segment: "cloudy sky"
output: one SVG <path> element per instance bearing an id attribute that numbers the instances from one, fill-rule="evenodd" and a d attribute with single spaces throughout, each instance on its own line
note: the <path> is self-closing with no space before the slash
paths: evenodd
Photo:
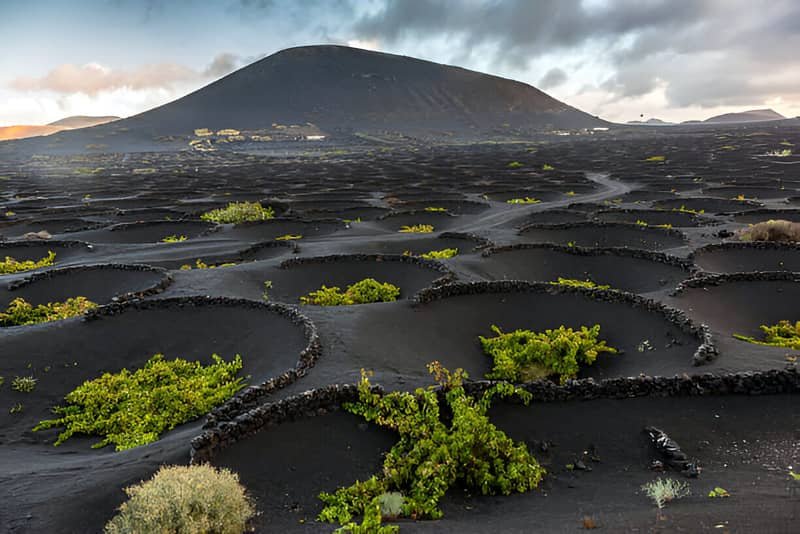
<path id="1" fill-rule="evenodd" d="M 0 34 L 6 44 L 0 57 L 0 125 L 45 123 L 73 114 L 128 116 L 175 99 L 248 63 L 287 47 L 323 43 L 345 44 L 428 59 L 525 81 L 572 105 L 617 122 L 652 117 L 676 121 L 753 108 L 770 107 L 790 117 L 800 113 L 800 0 L 187 0 L 0 0 Z"/>

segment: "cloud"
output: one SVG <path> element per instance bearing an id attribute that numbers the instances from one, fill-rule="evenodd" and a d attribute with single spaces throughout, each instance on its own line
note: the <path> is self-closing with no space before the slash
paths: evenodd
<path id="1" fill-rule="evenodd" d="M 94 96 L 99 93 L 125 89 L 134 90 L 161 89 L 170 90 L 179 85 L 200 82 L 226 75 L 237 68 L 241 59 L 232 54 L 224 53 L 216 56 L 204 70 L 199 71 L 174 63 L 164 63 L 145 65 L 130 70 L 109 68 L 97 63 L 91 63 L 80 66 L 68 63 L 57 66 L 42 77 L 21 77 L 11 80 L 8 85 L 13 89 L 26 92 L 49 91 L 66 95 L 79 93 Z"/>
<path id="2" fill-rule="evenodd" d="M 559 86 L 567 80 L 567 75 L 563 70 L 557 67 L 554 67 L 547 72 L 538 82 L 538 87 L 544 90 Z"/>

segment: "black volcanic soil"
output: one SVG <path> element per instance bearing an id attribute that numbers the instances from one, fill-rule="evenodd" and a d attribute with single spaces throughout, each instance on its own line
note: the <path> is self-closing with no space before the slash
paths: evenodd
<path id="1" fill-rule="evenodd" d="M 408 390 L 431 383 L 424 366 L 434 358 L 479 378 L 490 368 L 476 336 L 490 334 L 491 323 L 509 329 L 601 324 L 601 336 L 623 353 L 601 358 L 579 376 L 625 384 L 639 376 L 692 376 L 783 369 L 795 351 L 758 346 L 733 339 L 733 332 L 757 336 L 759 324 L 796 319 L 800 265 L 791 246 L 737 245 L 729 233 L 764 218 L 795 217 L 791 203 L 771 194 L 758 194 L 759 204 L 732 199 L 739 194 L 798 189 L 797 166 L 759 157 L 784 139 L 800 144 L 800 128 L 785 126 L 698 126 L 691 129 L 624 130 L 534 138 L 523 142 L 439 145 L 387 130 L 376 137 L 345 132 L 349 141 L 284 141 L 205 152 L 167 150 L 168 143 L 142 133 L 133 146 L 156 146 L 160 152 L 101 153 L 27 158 L 18 144 L 0 144 L 0 255 L 34 260 L 56 251 L 56 264 L 40 273 L 81 266 L 89 268 L 39 278 L 40 272 L 0 275 L 0 305 L 16 294 L 43 301 L 83 293 L 104 304 L 120 295 L 144 291 L 171 276 L 173 283 L 94 321 L 72 320 L 0 331 L 0 486 L 4 488 L 0 524 L 9 533 L 98 533 L 125 496 L 121 488 L 149 477 L 162 464 L 188 464 L 191 440 L 202 431 L 203 419 L 180 426 L 153 444 L 120 453 L 90 449 L 91 439 L 78 439 L 53 449 L 53 433 L 34 434 L 29 431 L 73 387 L 106 371 L 137 367 L 155 352 L 197 359 L 241 353 L 252 384 L 293 369 L 308 341 L 304 328 L 263 305 L 264 281 L 271 280 L 270 302 L 296 305 L 299 296 L 324 284 L 344 286 L 368 275 L 401 286 L 401 301 L 336 308 L 296 306 L 318 330 L 321 352 L 314 366 L 293 382 L 245 406 L 268 405 L 315 388 L 356 381 L 361 368 L 375 371 L 374 381 L 389 390 Z M 787 470 L 798 466 L 796 395 L 755 396 L 745 389 L 740 395 L 648 397 L 496 406 L 490 417 L 513 437 L 525 440 L 550 471 L 540 490 L 508 497 L 468 497 L 458 488 L 446 497 L 442 521 L 401 523 L 401 532 L 576 532 L 587 515 L 606 532 L 794 532 L 800 507 L 787 491 Z M 318 493 L 375 473 L 393 437 L 346 414 L 336 413 L 279 424 L 224 449 L 214 462 L 235 468 L 258 502 L 257 532 L 330 532 L 335 526 L 314 523 Z M 646 424 L 661 426 L 705 467 L 688 498 L 667 505 L 662 520 L 637 488 L 655 476 L 641 431 Z M 612 298 L 589 292 L 560 292 L 551 286 L 518 292 L 487 291 L 416 304 L 412 296 L 438 282 L 449 271 L 461 283 L 519 279 L 546 282 L 559 276 L 592 280 L 638 294 Z M 275 208 L 279 218 L 264 224 L 215 227 L 199 220 L 200 213 L 235 200 L 259 200 Z M 702 341 L 654 309 L 660 303 L 684 311 L 696 326 L 706 322 L 719 353 L 714 360 L 696 367 L 692 357 Z M 207 95 L 196 94 L 165 112 L 169 128 L 190 116 L 193 127 L 242 127 L 213 114 L 195 116 L 191 102 L 205 102 Z M 714 278 L 670 295 L 696 268 L 723 273 L 781 270 L 783 274 Z M 399 255 L 458 247 L 457 257 L 424 265 Z M 565 470 L 592 443 L 601 458 L 589 472 Z M 42 226 L 54 235 L 48 242 L 21 241 L 16 232 Z M 39 380 L 33 393 L 13 392 L 9 381 L 29 374 Z M 274 75 L 267 62 L 224 82 L 246 83 L 249 76 Z M 400 224 L 434 224 L 432 234 L 400 234 Z M 504 194 L 537 196 L 539 205 L 507 205 Z M 729 500 L 708 499 L 706 492 L 717 484 L 732 492 Z M 191 304 L 174 298 L 204 299 L 206 295 L 240 299 Z M 378 77 L 351 80 L 357 86 L 394 84 Z M 197 261 L 235 266 L 181 270 Z M 173 233 L 190 239 L 173 245 L 159 242 Z M 289 232 L 304 235 L 298 241 L 274 241 Z M 705 211 L 702 217 L 671 210 L 681 207 Z M 506 137 L 520 129 L 513 125 L 493 132 Z M 426 207 L 445 207 L 449 213 L 424 211 Z M 281 105 L 258 93 L 265 106 Z M 32 274 L 33 282 L 8 291 Z M 434 104 L 418 101 L 420 113 Z M 447 120 L 481 120 L 475 115 Z"/>

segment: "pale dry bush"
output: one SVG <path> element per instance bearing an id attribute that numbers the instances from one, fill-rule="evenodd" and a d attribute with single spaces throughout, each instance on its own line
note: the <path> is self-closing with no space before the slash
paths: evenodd
<path id="1" fill-rule="evenodd" d="M 690 495 L 690 488 L 687 483 L 670 478 L 666 479 L 659 478 L 642 486 L 642 491 L 661 509 L 668 503 L 673 501 Z"/>
<path id="2" fill-rule="evenodd" d="M 785 220 L 769 220 L 764 222 L 758 223 L 739 231 L 738 235 L 740 240 L 746 241 L 796 242 L 800 241 L 800 223 L 793 222 Z"/>
<path id="3" fill-rule="evenodd" d="M 226 469 L 218 469 L 205 464 L 190 466 L 163 466 L 151 479 L 124 489 L 130 499 L 121 505 L 118 514 L 105 527 L 105 534 L 240 534 L 246 530 L 248 521 L 255 515 L 255 508 L 239 481 L 238 475 Z"/>

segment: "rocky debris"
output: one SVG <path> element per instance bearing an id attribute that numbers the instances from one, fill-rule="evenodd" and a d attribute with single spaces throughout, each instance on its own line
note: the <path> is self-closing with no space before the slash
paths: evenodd
<path id="1" fill-rule="evenodd" d="M 674 440 L 662 430 L 656 427 L 648 426 L 644 430 L 657 451 L 663 458 L 666 465 L 681 472 L 685 476 L 691 478 L 695 478 L 699 476 L 700 470 L 696 460 L 689 460 L 688 456 L 683 452 L 677 442 Z"/>
<path id="2" fill-rule="evenodd" d="M 50 240 L 53 236 L 46 230 L 41 230 L 37 232 L 28 232 L 23 235 L 22 238 L 27 241 L 37 241 Z"/>

